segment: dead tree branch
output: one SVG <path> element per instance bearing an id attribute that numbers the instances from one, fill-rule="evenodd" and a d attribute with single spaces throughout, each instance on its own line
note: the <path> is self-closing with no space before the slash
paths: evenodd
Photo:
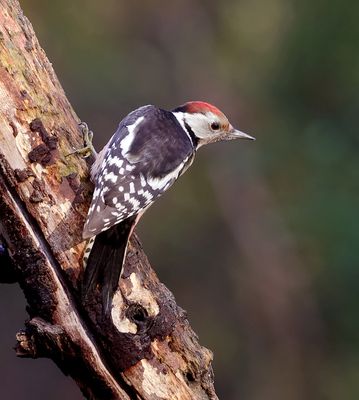
<path id="1" fill-rule="evenodd" d="M 82 274 L 81 260 L 84 249 L 81 234 L 92 188 L 88 176 L 88 167 L 85 161 L 76 156 L 65 156 L 83 143 L 78 126 L 79 120 L 70 105 L 48 59 L 39 44 L 30 23 L 23 14 L 17 0 L 0 0 L 0 234 L 9 251 L 14 271 L 0 267 L 0 281 L 16 277 L 27 299 L 30 319 L 23 330 L 17 334 L 17 355 L 24 357 L 48 357 L 75 380 L 88 399 L 215 399 L 211 365 L 212 355 L 210 351 L 200 346 L 196 336 L 189 325 L 184 311 L 177 306 L 171 293 L 158 279 L 151 268 L 136 236 L 131 241 L 124 274 L 114 298 L 112 318 L 103 321 L 98 297 L 84 309 L 78 295 L 78 285 Z"/>

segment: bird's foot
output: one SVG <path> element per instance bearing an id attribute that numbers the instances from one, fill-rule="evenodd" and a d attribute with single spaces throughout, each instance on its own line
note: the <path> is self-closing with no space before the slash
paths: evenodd
<path id="1" fill-rule="evenodd" d="M 93 145 L 93 138 L 94 134 L 93 133 L 85 122 L 80 122 L 79 127 L 82 133 L 84 142 L 84 147 L 76 150 L 68 155 L 72 155 L 75 154 L 79 155 L 84 158 L 88 158 L 89 156 L 93 155 L 96 157 L 97 153 Z"/>

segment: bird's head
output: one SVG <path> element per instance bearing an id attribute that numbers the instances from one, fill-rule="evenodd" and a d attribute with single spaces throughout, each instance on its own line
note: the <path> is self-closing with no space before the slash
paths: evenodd
<path id="1" fill-rule="evenodd" d="M 197 148 L 203 145 L 220 141 L 238 139 L 246 139 L 255 140 L 255 138 L 234 128 L 230 123 L 225 115 L 217 108 L 209 103 L 198 101 L 191 101 L 193 102 L 188 102 L 173 110 L 173 112 L 187 130 L 191 130 L 199 142 Z"/>

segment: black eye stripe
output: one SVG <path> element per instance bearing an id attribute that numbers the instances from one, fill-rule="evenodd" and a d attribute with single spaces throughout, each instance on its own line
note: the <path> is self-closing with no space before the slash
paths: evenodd
<path id="1" fill-rule="evenodd" d="M 211 129 L 214 130 L 219 130 L 220 128 L 220 124 L 217 122 L 212 122 L 211 125 Z"/>

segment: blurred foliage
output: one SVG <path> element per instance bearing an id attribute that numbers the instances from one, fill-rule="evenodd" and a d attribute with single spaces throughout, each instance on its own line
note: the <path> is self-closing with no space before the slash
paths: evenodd
<path id="1" fill-rule="evenodd" d="M 359 269 L 358 234 L 359 168 L 357 122 L 359 111 L 359 43 L 359 2 L 272 0 L 228 0 L 136 1 L 132 2 L 83 0 L 52 2 L 41 0 L 22 0 L 22 4 L 76 111 L 95 130 L 98 148 L 107 141 L 120 119 L 135 107 L 149 102 L 169 109 L 190 99 L 202 99 L 214 103 L 224 110 L 235 125 L 257 137 L 256 143 L 220 144 L 201 151 L 191 171 L 148 212 L 139 229 L 144 246 L 153 265 L 185 309 L 203 344 L 214 350 L 216 383 L 220 399 L 357 399 L 359 395 L 359 320 L 357 316 Z M 25 381 L 26 398 L 48 398 Z M 50 388 L 66 384 L 60 374 L 47 381 Z M 77 389 L 67 383 L 68 398 L 80 398 Z M 31 379 L 46 372 L 36 361 L 31 364 L 35 372 Z M 15 398 L 11 382 L 16 380 L 8 376 L 7 397 Z M 6 369 L 19 365 L 9 354 Z M 24 315 L 20 315 L 17 322 L 21 325 Z M 42 374 L 38 384 L 45 384 Z M 250 236 L 252 247 L 248 252 Z"/>

